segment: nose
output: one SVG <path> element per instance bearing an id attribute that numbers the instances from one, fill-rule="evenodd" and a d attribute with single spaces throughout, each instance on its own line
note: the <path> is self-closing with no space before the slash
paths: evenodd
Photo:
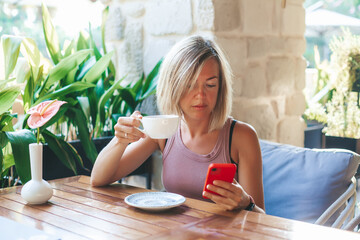
<path id="1" fill-rule="evenodd" d="M 196 94 L 197 95 L 195 96 L 202 97 L 206 96 L 205 89 L 205 87 L 201 85 L 202 86 L 196 86 L 195 88 Z"/>

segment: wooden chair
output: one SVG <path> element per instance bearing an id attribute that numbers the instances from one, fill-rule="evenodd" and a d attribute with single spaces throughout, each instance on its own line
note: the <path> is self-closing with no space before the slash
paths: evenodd
<path id="1" fill-rule="evenodd" d="M 326 210 L 317 220 L 314 224 L 324 225 L 334 216 L 336 216 L 336 220 L 332 223 L 331 227 L 340 228 L 348 230 L 356 230 L 360 222 L 360 215 L 355 215 L 356 197 L 356 181 L 355 177 L 353 177 L 350 184 L 348 188 L 334 203 L 329 206 Z"/>

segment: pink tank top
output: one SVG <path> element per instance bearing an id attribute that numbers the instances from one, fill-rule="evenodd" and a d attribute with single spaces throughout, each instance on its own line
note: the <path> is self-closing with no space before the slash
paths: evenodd
<path id="1" fill-rule="evenodd" d="M 166 191 L 180 194 L 184 196 L 203 200 L 202 195 L 203 187 L 205 182 L 208 166 L 212 163 L 231 163 L 231 160 L 229 152 L 229 135 L 232 118 L 229 118 L 220 131 L 216 144 L 210 153 L 203 155 L 195 153 L 188 149 L 184 144 L 181 138 L 180 127 L 177 131 L 167 142 L 163 152 L 163 167 L 162 180 Z"/>

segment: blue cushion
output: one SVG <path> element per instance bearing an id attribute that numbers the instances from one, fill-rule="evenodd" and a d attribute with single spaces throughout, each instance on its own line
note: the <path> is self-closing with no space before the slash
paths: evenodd
<path id="1" fill-rule="evenodd" d="M 263 177 L 266 214 L 292 219 L 314 223 L 317 219 L 347 188 L 359 165 L 359 155 L 350 151 L 341 149 L 310 149 L 260 140 L 263 162 Z"/>

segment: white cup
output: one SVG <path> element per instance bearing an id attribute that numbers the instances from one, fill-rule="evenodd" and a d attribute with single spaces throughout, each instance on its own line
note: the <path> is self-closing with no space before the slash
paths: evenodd
<path id="1" fill-rule="evenodd" d="M 143 131 L 150 137 L 154 139 L 164 139 L 169 138 L 175 133 L 178 128 L 179 122 L 179 116 L 175 115 L 154 115 L 150 116 L 144 116 L 141 120 L 144 129 Z"/>

